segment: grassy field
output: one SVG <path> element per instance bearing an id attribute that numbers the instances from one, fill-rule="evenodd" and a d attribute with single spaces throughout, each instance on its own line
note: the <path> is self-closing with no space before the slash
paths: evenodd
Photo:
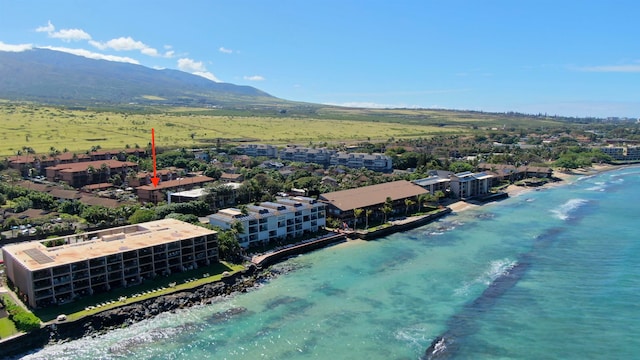
<path id="1" fill-rule="evenodd" d="M 376 142 L 391 139 L 415 138 L 470 133 L 479 127 L 532 127 L 531 118 L 511 118 L 482 113 L 447 111 L 399 109 L 395 110 L 319 107 L 296 111 L 280 112 L 273 110 L 194 109 L 182 108 L 134 108 L 118 110 L 74 110 L 57 107 L 4 103 L 0 101 L 0 156 L 9 156 L 26 146 L 32 148 L 39 154 L 46 154 L 53 147 L 61 151 L 65 149 L 81 153 L 99 145 L 102 149 L 121 149 L 127 145 L 144 147 L 151 141 L 151 128 L 155 129 L 156 146 L 160 148 L 168 146 L 202 147 L 215 145 L 218 139 L 234 141 L 250 139 L 255 142 L 286 145 L 290 144 L 329 143 L 369 141 Z M 547 127 L 558 126 L 559 122 L 537 118 L 534 125 Z"/>

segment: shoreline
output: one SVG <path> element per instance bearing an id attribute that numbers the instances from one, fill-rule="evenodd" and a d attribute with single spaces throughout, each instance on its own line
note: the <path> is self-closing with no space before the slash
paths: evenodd
<path id="1" fill-rule="evenodd" d="M 163 312 L 175 312 L 176 310 L 198 305 L 209 304 L 234 294 L 246 292 L 254 288 L 258 288 L 261 283 L 288 272 L 273 269 L 270 265 L 278 263 L 290 255 L 288 249 L 280 256 L 276 256 L 266 261 L 264 268 L 261 260 L 257 264 L 251 263 L 243 270 L 232 276 L 182 292 L 154 297 L 139 303 L 130 304 L 107 310 L 73 321 L 48 324 L 38 330 L 0 342 L 7 351 L 7 355 L 15 356 L 36 351 L 49 345 L 78 339 L 89 336 L 94 336 L 153 317 Z M 580 177 L 593 175 L 626 167 L 628 165 L 596 165 L 590 168 L 577 170 L 569 172 L 554 172 L 554 177 L 560 180 L 537 187 L 529 187 L 510 185 L 504 190 L 510 197 L 515 197 L 527 192 L 538 189 L 544 189 L 571 184 Z M 483 206 L 478 204 L 464 201 L 456 201 L 445 206 L 453 213 L 457 213 Z M 338 246 L 346 246 L 351 242 L 359 239 L 344 239 L 338 242 L 335 238 L 323 246 L 313 247 L 312 251 L 331 243 Z M 398 228 L 395 232 L 402 232 L 405 228 Z M 263 261 L 272 257 L 268 255 Z M 292 252 L 298 248 L 291 248 Z"/>
<path id="2" fill-rule="evenodd" d="M 588 168 L 582 168 L 569 171 L 562 171 L 558 170 L 553 172 L 553 177 L 559 180 L 535 187 L 519 186 L 511 184 L 503 190 L 510 197 L 516 197 L 534 190 L 541 189 L 546 189 L 568 185 L 574 182 L 582 176 L 591 176 L 606 172 L 620 169 L 629 166 L 629 165 L 596 164 Z M 483 206 L 478 204 L 460 200 L 447 205 L 455 213 L 457 213 Z"/>

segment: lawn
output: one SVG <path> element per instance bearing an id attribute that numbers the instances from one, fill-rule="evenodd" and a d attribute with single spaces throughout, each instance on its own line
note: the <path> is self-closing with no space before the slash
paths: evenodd
<path id="1" fill-rule="evenodd" d="M 7 317 L 3 317 L 5 318 L 0 318 L 0 339 L 3 339 L 18 333 L 18 331 L 15 326 L 13 322 Z"/>
<path id="2" fill-rule="evenodd" d="M 146 281 L 140 285 L 124 288 L 115 289 L 109 292 L 88 297 L 63 305 L 33 310 L 34 314 L 44 322 L 54 320 L 58 315 L 63 314 L 67 315 L 68 320 L 74 320 L 112 308 L 175 292 L 188 290 L 204 284 L 219 281 L 225 271 L 231 274 L 244 269 L 244 265 L 230 264 L 222 262 L 208 267 L 180 273 L 173 274 L 169 276 Z M 120 300 L 121 297 L 127 297 L 124 301 Z M 171 286 L 174 282 L 176 286 Z"/>

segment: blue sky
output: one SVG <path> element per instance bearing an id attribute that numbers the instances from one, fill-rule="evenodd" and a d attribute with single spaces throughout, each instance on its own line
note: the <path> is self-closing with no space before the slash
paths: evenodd
<path id="1" fill-rule="evenodd" d="M 155 68 L 172 68 L 198 74 L 217 81 L 254 86 L 275 96 L 290 100 L 353 106 L 382 107 L 413 107 L 556 114 L 569 116 L 640 117 L 640 5 L 639 1 L 551 1 L 431 0 L 398 1 L 225 0 L 145 1 L 0 0 L 0 50 L 13 51 L 36 47 L 52 48 L 93 57 L 132 62 Z"/>

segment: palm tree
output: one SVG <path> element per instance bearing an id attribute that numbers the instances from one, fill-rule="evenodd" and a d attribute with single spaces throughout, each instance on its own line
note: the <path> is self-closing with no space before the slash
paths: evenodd
<path id="1" fill-rule="evenodd" d="M 368 228 L 369 217 L 373 214 L 373 210 L 371 209 L 367 209 L 365 213 L 366 217 L 366 226 L 367 230 Z"/>
<path id="2" fill-rule="evenodd" d="M 404 201 L 406 207 L 405 214 L 406 215 L 408 215 L 409 208 L 415 204 L 415 201 L 412 200 L 408 198 L 407 197 Z"/>
<path id="3" fill-rule="evenodd" d="M 356 208 L 353 210 L 354 216 L 354 230 L 357 229 L 357 225 L 358 219 L 362 214 L 364 210 L 361 208 Z"/>
<path id="4" fill-rule="evenodd" d="M 421 212 L 424 204 L 427 200 L 428 196 L 430 193 L 425 193 L 417 195 L 417 201 L 419 208 L 419 212 Z"/>

